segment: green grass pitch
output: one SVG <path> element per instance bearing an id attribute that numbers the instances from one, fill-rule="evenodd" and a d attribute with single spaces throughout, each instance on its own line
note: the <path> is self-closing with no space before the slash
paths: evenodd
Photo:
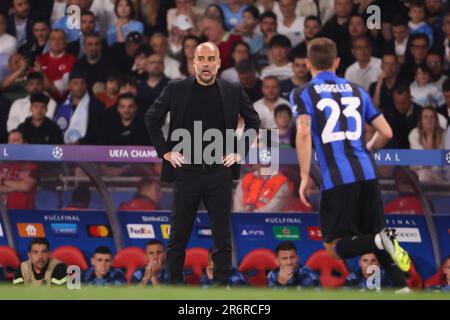
<path id="1" fill-rule="evenodd" d="M 70 290 L 66 288 L 36 288 L 14 287 L 8 285 L 4 285 L 0 287 L 0 300 L 17 299 L 35 299 L 90 300 L 120 300 L 124 299 L 139 300 L 337 300 L 450 300 L 450 293 L 433 292 L 423 291 L 417 291 L 407 295 L 400 295 L 387 291 L 380 292 L 370 291 L 363 292 L 342 290 L 299 290 L 295 289 L 281 290 L 276 290 L 265 288 L 233 288 L 229 289 L 221 288 L 175 287 L 142 288 L 136 287 L 83 287 L 79 290 Z"/>

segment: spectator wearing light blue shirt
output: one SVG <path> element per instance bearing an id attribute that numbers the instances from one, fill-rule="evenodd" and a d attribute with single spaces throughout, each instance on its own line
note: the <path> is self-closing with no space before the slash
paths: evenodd
<path id="1" fill-rule="evenodd" d="M 71 26 L 68 22 L 68 20 L 67 16 L 65 16 L 59 20 L 56 21 L 52 27 L 52 29 L 60 29 L 64 31 L 66 35 L 67 41 L 69 43 L 77 41 L 83 42 L 80 40 L 82 36 L 82 32 L 80 28 Z M 96 22 L 95 27 L 95 31 L 99 32 L 99 26 L 98 22 Z"/>
<path id="2" fill-rule="evenodd" d="M 78 40 L 81 35 L 80 22 L 76 23 L 76 20 L 72 19 L 71 15 L 66 14 L 61 18 L 57 20 L 53 23 L 52 29 L 59 29 L 63 30 L 66 34 L 66 39 L 68 43 Z M 81 13 L 89 9 L 89 1 L 82 1 L 68 0 L 67 3 L 67 8 L 72 5 L 76 5 L 79 6 L 80 10 L 79 12 Z M 99 26 L 97 23 L 97 31 L 99 30 Z"/>
<path id="3" fill-rule="evenodd" d="M 9 58 L 9 54 L 4 53 L 0 53 L 0 81 L 2 81 L 10 72 L 8 62 Z"/>
<path id="4" fill-rule="evenodd" d="M 225 24 L 228 30 L 231 30 L 236 26 L 242 22 L 244 9 L 245 10 L 247 7 L 247 5 L 243 5 L 240 0 L 227 0 L 226 3 L 219 4 L 223 12 L 225 19 Z"/>
<path id="5" fill-rule="evenodd" d="M 410 33 L 412 35 L 421 33 L 427 35 L 429 42 L 429 49 L 433 46 L 434 37 L 434 33 L 433 29 L 430 25 L 426 23 L 425 18 L 426 20 L 426 9 L 425 4 L 421 1 L 412 1 L 410 5 L 408 14 L 411 19 L 408 24 Z"/>
<path id="6" fill-rule="evenodd" d="M 144 27 L 142 22 L 132 19 L 135 15 L 135 10 L 133 4 L 131 0 L 117 0 L 115 7 L 115 13 L 117 17 L 117 22 L 108 29 L 107 34 L 107 40 L 108 46 L 110 46 L 117 42 L 121 43 L 125 42 L 127 35 L 132 32 L 137 32 L 143 35 Z"/>
<path id="7" fill-rule="evenodd" d="M 239 26 L 235 28 L 236 31 L 240 31 L 243 39 L 250 47 L 252 55 L 256 55 L 263 48 L 264 44 L 263 36 L 256 31 L 259 24 L 259 12 L 257 8 L 250 5 L 244 10 L 242 22 Z"/>

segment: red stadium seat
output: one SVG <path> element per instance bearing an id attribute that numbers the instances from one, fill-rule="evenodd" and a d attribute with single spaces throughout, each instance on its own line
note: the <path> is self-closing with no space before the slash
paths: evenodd
<path id="1" fill-rule="evenodd" d="M 207 266 L 209 262 L 208 255 L 208 249 L 195 247 L 187 250 L 185 260 L 184 266 L 185 278 L 186 283 L 190 285 L 198 285 L 203 274 L 204 270 Z"/>
<path id="2" fill-rule="evenodd" d="M 420 199 L 416 196 L 401 196 L 384 205 L 384 212 L 387 214 L 405 214 L 418 215 L 422 215 L 424 211 L 420 202 Z"/>
<path id="3" fill-rule="evenodd" d="M 277 268 L 276 257 L 272 250 L 266 249 L 260 248 L 262 249 L 256 249 L 248 253 L 243 259 L 239 267 L 239 271 L 247 277 L 248 281 L 251 286 L 267 286 L 267 273 L 273 269 Z"/>
<path id="4" fill-rule="evenodd" d="M 136 269 L 141 268 L 146 266 L 147 262 L 144 250 L 140 248 L 136 247 L 130 247 L 122 249 L 118 252 L 114 258 L 112 266 L 116 268 L 122 268 L 126 270 L 125 273 L 128 284 L 129 283 L 132 275 Z"/>
<path id="5" fill-rule="evenodd" d="M 427 288 L 434 286 L 440 286 L 445 283 L 445 275 L 442 271 L 442 268 L 440 268 L 439 271 L 426 280 L 424 285 L 426 289 Z"/>
<path id="6" fill-rule="evenodd" d="M 60 246 L 51 252 L 51 256 L 54 258 L 59 260 L 68 266 L 71 265 L 75 265 L 79 266 L 81 270 L 84 270 L 88 268 L 88 265 L 84 256 L 81 250 L 75 247 L 71 246 Z"/>
<path id="7" fill-rule="evenodd" d="M 12 248 L 8 246 L 0 246 L 0 265 L 4 268 L 10 268 L 15 270 L 15 269 L 19 268 L 20 264 L 20 260 L 15 250 Z M 6 277 L 8 280 L 12 280 L 14 276 L 14 272 L 9 272 L 5 270 L 6 272 Z"/>
<path id="8" fill-rule="evenodd" d="M 325 288 L 337 288 L 342 286 L 345 282 L 346 278 L 349 274 L 349 273 L 343 261 L 339 259 L 333 257 L 325 250 L 319 250 L 310 256 L 310 257 L 306 263 L 306 267 L 307 266 L 319 274 L 320 276 L 321 285 Z"/>
<path id="9" fill-rule="evenodd" d="M 411 263 L 411 267 L 408 273 L 407 285 L 412 289 L 421 289 L 423 286 L 423 281 L 421 277 L 414 267 L 413 263 Z"/>

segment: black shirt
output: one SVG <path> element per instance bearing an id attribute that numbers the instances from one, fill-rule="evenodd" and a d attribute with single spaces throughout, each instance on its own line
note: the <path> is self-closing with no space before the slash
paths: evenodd
<path id="1" fill-rule="evenodd" d="M 294 47 L 292 49 L 289 55 L 289 58 L 292 62 L 298 56 L 306 56 L 307 50 L 307 46 L 306 41 L 302 41 Z"/>
<path id="2" fill-rule="evenodd" d="M 132 72 L 132 68 L 134 64 L 134 57 L 128 55 L 125 47 L 125 43 L 114 43 L 108 52 L 108 65 L 111 70 L 111 74 L 118 75 L 118 74 L 123 75 L 130 75 Z"/>
<path id="3" fill-rule="evenodd" d="M 201 121 L 202 130 L 202 134 L 209 129 L 217 129 L 221 131 L 223 139 L 225 136 L 225 125 L 223 108 L 220 94 L 218 86 L 216 81 L 213 85 L 207 86 L 200 85 L 197 81 L 194 81 L 190 97 L 188 101 L 183 120 L 183 128 L 189 130 L 192 139 L 191 144 L 192 155 L 191 156 L 191 163 L 194 163 L 194 154 L 195 148 L 194 139 L 198 139 L 194 135 L 194 121 Z M 205 147 L 209 145 L 212 141 L 204 141 L 202 145 L 202 155 Z M 218 156 L 222 156 L 226 150 L 223 149 L 222 155 L 215 155 Z"/>
<path id="4" fill-rule="evenodd" d="M 98 144 L 103 145 L 120 145 L 143 146 L 151 146 L 151 141 L 144 124 L 143 118 L 136 116 L 134 120 L 128 126 L 124 126 L 115 108 L 115 112 L 110 112 L 109 116 L 104 118 L 99 135 Z"/>
<path id="5" fill-rule="evenodd" d="M 397 78 L 392 88 L 388 88 L 385 81 L 383 79 L 383 82 L 381 86 L 379 104 L 380 104 L 379 109 L 386 111 L 395 109 L 394 105 L 393 94 L 396 88 L 397 88 L 402 85 L 403 85 L 407 86 L 408 84 L 403 80 L 398 77 Z M 370 85 L 369 90 L 370 95 L 373 99 L 375 93 L 377 82 L 374 82 Z"/>
<path id="6" fill-rule="evenodd" d="M 289 101 L 290 97 L 290 95 L 293 89 L 297 88 L 297 85 L 292 82 L 292 79 L 288 78 L 289 79 L 282 80 L 280 83 L 280 96 L 285 99 Z"/>
<path id="7" fill-rule="evenodd" d="M 141 113 L 144 114 L 153 103 L 156 98 L 160 95 L 162 91 L 167 85 L 170 79 L 164 76 L 163 76 L 155 87 L 151 87 L 147 84 L 147 80 L 144 80 L 139 83 L 138 92 L 137 99 L 136 97 L 136 102 L 138 106 Z"/>
<path id="8" fill-rule="evenodd" d="M 339 57 L 344 58 L 343 60 L 347 60 L 347 56 L 346 52 L 348 49 L 348 43 L 350 43 L 350 35 L 348 29 L 349 19 L 342 25 L 338 23 L 338 19 L 335 15 L 326 22 L 322 29 L 316 37 L 326 37 L 331 39 L 337 44 L 338 54 Z M 342 63 L 341 63 L 336 73 L 341 76 L 344 75 L 346 66 Z"/>
<path id="9" fill-rule="evenodd" d="M 89 90 L 91 91 L 94 84 L 98 82 L 101 83 L 106 83 L 107 79 L 110 74 L 111 67 L 109 67 L 107 61 L 102 57 L 97 63 L 93 64 L 88 62 L 86 56 L 84 56 L 76 62 L 73 68 L 73 70 L 79 71 L 83 72 L 86 76 L 86 80 Z"/>
<path id="10" fill-rule="evenodd" d="M 248 95 L 250 99 L 253 103 L 259 100 L 263 97 L 262 90 L 262 82 L 259 78 L 252 88 L 244 88 L 244 92 Z"/>
<path id="11" fill-rule="evenodd" d="M 46 117 L 41 125 L 37 128 L 32 122 L 32 118 L 28 117 L 23 123 L 19 125 L 18 130 L 21 131 L 26 141 L 30 144 L 64 144 L 63 136 L 61 131 L 58 125 L 50 119 Z"/>
<path id="12" fill-rule="evenodd" d="M 4 97 L 0 93 L 0 143 L 6 143 L 7 141 L 8 134 L 7 129 L 7 122 L 9 114 L 11 104 L 9 100 Z"/>
<path id="13" fill-rule="evenodd" d="M 411 130 L 417 127 L 418 117 L 420 113 L 421 107 L 415 104 L 412 104 L 412 110 L 405 114 L 399 113 L 395 107 L 393 109 L 384 111 L 383 113 L 387 121 L 392 128 L 393 132 L 393 139 L 391 139 L 385 147 L 387 149 L 410 149 L 409 138 L 409 134 Z"/>

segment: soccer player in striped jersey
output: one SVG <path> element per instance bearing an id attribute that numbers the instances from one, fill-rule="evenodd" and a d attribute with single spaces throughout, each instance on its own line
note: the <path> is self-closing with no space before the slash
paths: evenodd
<path id="1" fill-rule="evenodd" d="M 408 292 L 403 271 L 408 271 L 410 266 L 409 255 L 399 246 L 395 236 L 395 230 L 386 228 L 385 224 L 382 198 L 377 179 L 374 161 L 370 151 L 382 148 L 392 136 L 392 131 L 384 117 L 374 106 L 367 92 L 359 86 L 335 75 L 340 61 L 337 55 L 336 43 L 326 38 L 316 38 L 309 43 L 306 64 L 312 75 L 312 80 L 304 86 L 293 90 L 290 97 L 292 107 L 298 115 L 296 120 L 297 132 L 296 138 L 297 154 L 299 160 L 301 181 L 299 193 L 302 202 L 310 207 L 304 192 L 308 183 L 312 149 L 313 144 L 318 157 L 323 182 L 320 207 L 320 222 L 326 249 L 333 255 L 345 259 L 371 252 L 375 253 L 382 267 L 389 275 L 395 287 L 400 288 L 400 292 Z M 376 130 L 374 137 L 365 145 L 364 140 L 364 122 L 371 124 Z"/>

